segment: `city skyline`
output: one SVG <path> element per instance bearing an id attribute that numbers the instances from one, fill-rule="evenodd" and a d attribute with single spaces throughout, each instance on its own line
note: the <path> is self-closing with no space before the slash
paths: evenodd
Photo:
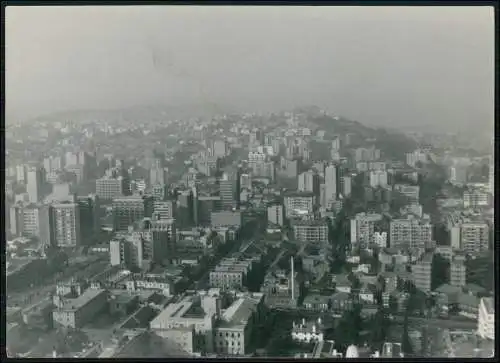
<path id="1" fill-rule="evenodd" d="M 6 11 L 6 119 L 24 119 L 60 111 L 124 108 L 139 105 L 155 105 L 197 107 L 207 110 L 266 111 L 275 111 L 299 105 L 316 105 L 368 125 L 440 130 L 468 130 L 472 124 L 478 132 L 491 133 L 493 126 L 494 32 L 493 7 L 251 7 L 201 6 L 67 7 L 21 7 L 9 6 Z"/>

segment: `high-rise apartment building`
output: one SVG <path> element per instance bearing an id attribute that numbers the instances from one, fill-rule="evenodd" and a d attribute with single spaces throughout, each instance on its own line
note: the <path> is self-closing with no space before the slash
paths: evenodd
<path id="1" fill-rule="evenodd" d="M 38 237 L 41 245 L 49 246 L 54 244 L 53 235 L 53 221 L 52 208 L 48 205 L 34 204 L 24 205 L 20 203 L 10 207 L 10 231 L 12 235 L 17 236 Z"/>
<path id="2" fill-rule="evenodd" d="M 167 180 L 167 169 L 162 167 L 154 167 L 150 169 L 150 185 L 162 185 L 166 184 Z"/>
<path id="3" fill-rule="evenodd" d="M 143 258 L 151 262 L 160 263 L 166 260 L 170 260 L 175 257 L 176 247 L 176 231 L 175 220 L 173 219 L 152 220 L 149 218 L 144 218 L 144 219 L 133 224 L 132 240 L 142 241 L 143 251 Z"/>
<path id="4" fill-rule="evenodd" d="M 295 240 L 305 242 L 323 242 L 328 241 L 328 226 L 325 220 L 302 221 L 294 221 L 292 225 L 293 235 Z"/>
<path id="5" fill-rule="evenodd" d="M 252 179 L 250 174 L 247 174 L 245 173 L 240 175 L 240 189 L 246 188 L 247 189 L 252 190 Z"/>
<path id="6" fill-rule="evenodd" d="M 459 250 L 473 256 L 481 253 L 489 249 L 489 228 L 488 224 L 482 221 L 476 221 L 465 219 L 452 224 L 450 230 L 451 245 L 453 249 Z"/>
<path id="7" fill-rule="evenodd" d="M 139 221 L 146 217 L 151 217 L 153 210 L 153 198 L 144 196 L 130 196 L 126 197 L 116 198 L 112 201 L 114 229 L 116 231 L 125 231 L 129 229 L 127 228 L 135 223 L 133 222 Z"/>
<path id="8" fill-rule="evenodd" d="M 319 190 L 320 182 L 319 175 L 315 172 L 311 170 L 299 174 L 298 179 L 298 192 L 312 192 L 315 196 L 319 197 Z"/>
<path id="9" fill-rule="evenodd" d="M 414 284 L 416 288 L 424 292 L 431 292 L 431 286 L 432 266 L 433 254 L 426 254 L 422 259 L 411 266 L 411 270 Z"/>
<path id="10" fill-rule="evenodd" d="M 361 248 L 366 248 L 370 245 L 376 243 L 375 236 L 375 228 L 376 224 L 382 221 L 382 215 L 378 214 L 374 214 L 358 213 L 350 222 L 351 245 L 355 246 L 359 246 Z"/>
<path id="11" fill-rule="evenodd" d="M 355 149 L 355 153 L 354 157 L 356 162 L 361 161 L 374 161 L 380 159 L 380 150 L 375 148 L 373 145 L 371 148 L 359 148 Z"/>
<path id="12" fill-rule="evenodd" d="M 215 140 L 213 144 L 213 155 L 216 157 L 224 158 L 225 157 L 228 155 L 228 145 L 226 141 L 224 140 Z"/>
<path id="13" fill-rule="evenodd" d="M 52 211 L 54 227 L 54 231 L 53 233 L 55 245 L 61 247 L 73 247 L 81 245 L 82 240 L 81 236 L 80 215 L 80 207 L 76 201 L 67 201 L 69 202 L 64 202 L 52 204 Z"/>
<path id="14" fill-rule="evenodd" d="M 96 194 L 103 200 L 110 200 L 128 195 L 130 190 L 130 186 L 127 178 L 120 175 L 112 176 L 107 175 L 102 178 L 96 180 Z"/>
<path id="15" fill-rule="evenodd" d="M 37 167 L 33 167 L 27 170 L 27 194 L 28 192 L 30 202 L 35 203 L 39 202 L 43 197 L 43 191 L 44 187 L 43 183 L 44 181 L 43 174 L 43 170 Z"/>
<path id="16" fill-rule="evenodd" d="M 409 214 L 406 219 L 395 219 L 390 222 L 390 241 L 391 247 L 400 248 L 430 248 L 432 241 L 432 225 L 429 218 L 426 216 L 423 218 L 419 218 Z"/>
<path id="17" fill-rule="evenodd" d="M 369 177 L 370 185 L 372 188 L 381 187 L 383 188 L 387 187 L 388 183 L 388 175 L 386 171 L 378 171 L 372 170 L 374 171 L 370 171 Z"/>
<path id="18" fill-rule="evenodd" d="M 236 195 L 239 194 L 237 178 L 236 175 L 232 174 L 224 173 L 221 180 L 219 182 L 219 186 L 221 201 L 221 207 L 226 209 L 230 209 L 236 207 L 237 205 Z"/>
<path id="19" fill-rule="evenodd" d="M 466 257 L 461 255 L 454 255 L 450 264 L 450 285 L 455 286 L 462 288 L 466 285 L 466 267 L 465 263 L 466 261 Z"/>
<path id="20" fill-rule="evenodd" d="M 211 213 L 220 209 L 220 204 L 221 200 L 220 196 L 213 196 L 199 195 L 198 198 L 198 225 L 206 227 L 210 226 L 211 222 Z"/>
<path id="21" fill-rule="evenodd" d="M 328 165 L 325 169 L 325 191 L 326 195 L 325 196 L 327 204 L 329 205 L 335 201 L 337 194 L 337 167 L 334 165 Z"/>
<path id="22" fill-rule="evenodd" d="M 155 200 L 154 203 L 153 220 L 164 219 L 169 219 L 174 218 L 174 203 L 170 200 L 165 201 L 161 201 Z"/>
<path id="23" fill-rule="evenodd" d="M 348 197 L 351 195 L 352 187 L 352 178 L 349 176 L 344 176 L 340 178 L 340 189 L 341 193 L 344 197 Z"/>
<path id="24" fill-rule="evenodd" d="M 27 181 L 27 174 L 26 176 L 27 169 L 26 165 L 22 164 L 23 165 L 17 165 L 16 168 L 16 178 L 17 182 L 22 183 L 26 183 Z"/>
<path id="25" fill-rule="evenodd" d="M 279 204 L 274 205 L 270 206 L 267 209 L 268 222 L 269 222 L 276 225 L 282 226 L 284 225 L 283 206 Z"/>
<path id="26" fill-rule="evenodd" d="M 463 196 L 463 202 L 464 208 L 470 208 L 474 209 L 488 207 L 490 204 L 490 194 L 489 192 L 474 188 L 475 189 L 469 189 L 464 191 Z"/>
<path id="27" fill-rule="evenodd" d="M 77 202 L 79 206 L 79 211 L 82 242 L 83 240 L 85 244 L 90 242 L 94 235 L 100 232 L 100 220 L 101 210 L 99 197 L 93 194 L 86 196 L 77 196 Z"/>
<path id="28" fill-rule="evenodd" d="M 288 218 L 292 217 L 296 215 L 303 215 L 307 214 L 312 215 L 314 209 L 315 201 L 315 197 L 313 193 L 307 192 L 286 192 L 284 198 L 285 216 Z"/>
<path id="29" fill-rule="evenodd" d="M 406 153 L 406 164 L 411 167 L 414 168 L 416 167 L 418 163 L 420 163 L 425 164 L 428 160 L 428 158 L 427 153 L 422 150 L 418 149 L 414 151 L 409 153 Z"/>

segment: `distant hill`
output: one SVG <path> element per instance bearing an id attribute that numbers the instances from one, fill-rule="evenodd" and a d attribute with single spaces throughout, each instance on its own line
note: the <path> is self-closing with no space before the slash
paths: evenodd
<path id="1" fill-rule="evenodd" d="M 327 135 L 340 134 L 344 134 L 348 133 L 353 134 L 355 140 L 357 140 L 356 144 L 363 145 L 365 139 L 374 139 L 373 144 L 382 151 L 384 158 L 399 160 L 405 160 L 405 153 L 415 150 L 418 146 L 416 141 L 400 132 L 383 128 L 371 128 L 357 121 L 350 120 L 343 117 L 337 117 L 326 115 L 313 117 L 309 120 L 317 125 L 322 129 L 325 130 Z"/>
<path id="2" fill-rule="evenodd" d="M 154 105 L 146 106 L 133 106 L 126 108 L 119 109 L 83 110 L 76 110 L 57 112 L 26 120 L 21 123 L 46 122 L 60 122 L 70 120 L 77 123 L 92 120 L 107 120 L 112 122 L 117 121 L 150 121 L 170 119 L 178 119 L 194 117 L 208 117 L 225 112 L 229 113 L 234 111 L 232 109 L 223 106 L 215 107 L 211 105 L 184 105 L 176 106 Z"/>

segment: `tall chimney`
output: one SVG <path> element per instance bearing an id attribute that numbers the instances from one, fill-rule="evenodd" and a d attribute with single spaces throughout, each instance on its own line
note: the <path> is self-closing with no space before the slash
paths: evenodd
<path id="1" fill-rule="evenodd" d="M 291 288 L 292 300 L 296 299 L 295 298 L 295 276 L 294 271 L 294 258 L 295 257 L 291 256 L 291 279 L 290 277 L 291 284 Z"/>

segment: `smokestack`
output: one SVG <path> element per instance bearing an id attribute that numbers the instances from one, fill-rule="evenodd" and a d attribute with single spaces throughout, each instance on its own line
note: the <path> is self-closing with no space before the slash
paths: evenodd
<path id="1" fill-rule="evenodd" d="M 296 299 L 295 298 L 295 285 L 294 262 L 294 258 L 295 257 L 291 256 L 291 279 L 290 277 L 291 283 L 291 288 L 292 300 Z"/>

